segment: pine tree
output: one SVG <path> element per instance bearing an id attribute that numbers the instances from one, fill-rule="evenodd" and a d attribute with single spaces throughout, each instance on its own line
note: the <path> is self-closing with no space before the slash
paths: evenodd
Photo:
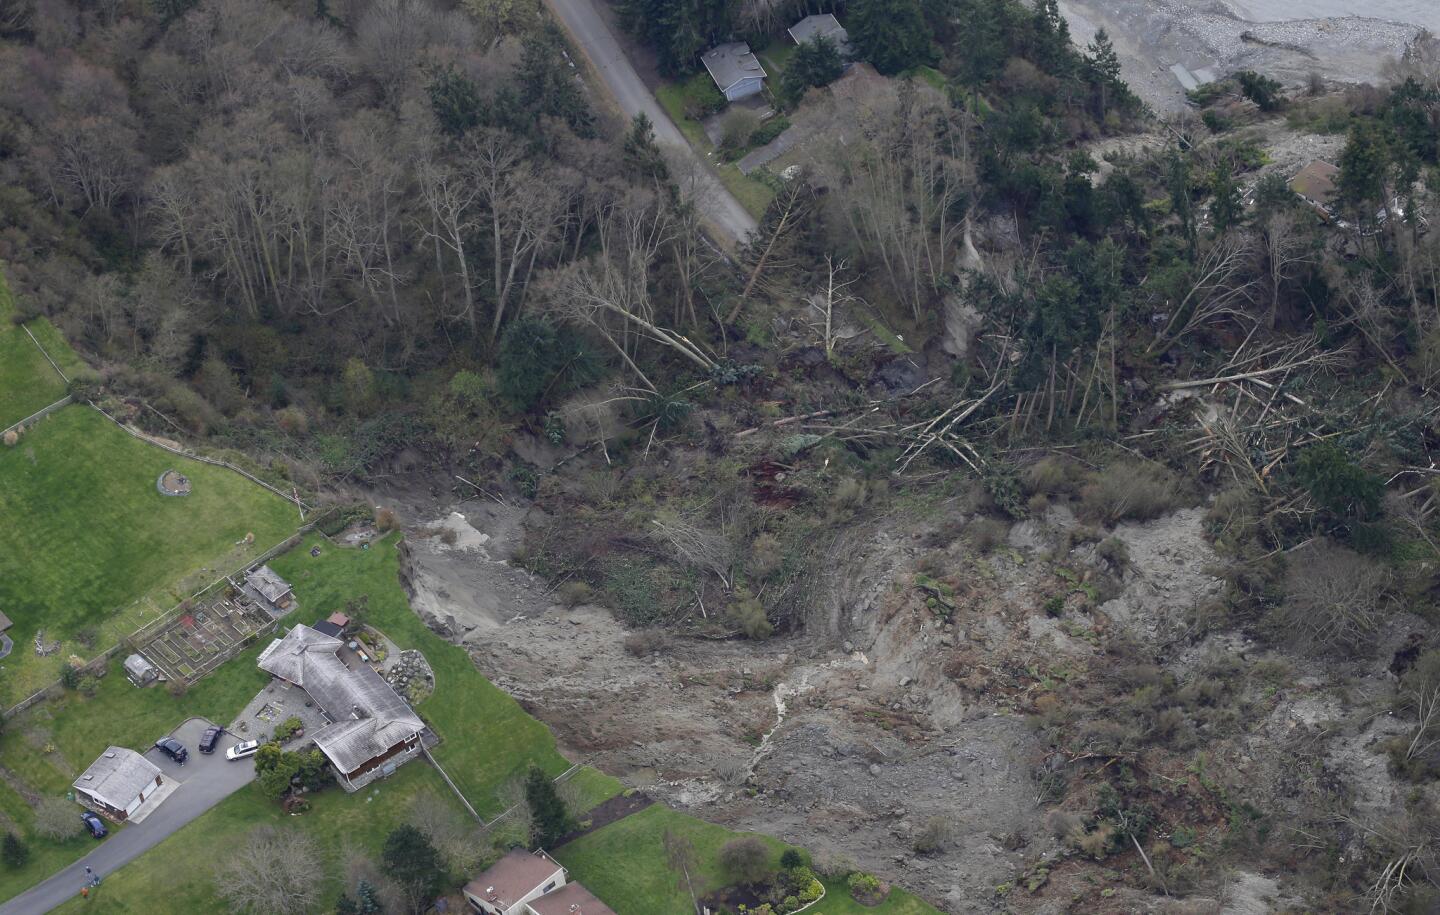
<path id="1" fill-rule="evenodd" d="M 526 800 L 532 816 L 532 839 L 534 846 L 542 848 L 552 846 L 572 828 L 572 821 L 551 780 L 537 767 L 532 766 L 528 773 L 525 786 Z"/>
<path id="2" fill-rule="evenodd" d="M 1230 228 L 1238 224 L 1243 213 L 1243 205 L 1239 187 L 1234 179 L 1230 165 L 1222 161 L 1216 168 L 1212 176 L 1211 189 L 1213 197 L 1210 210 L 1215 235 L 1222 234 Z"/>
<path id="3" fill-rule="evenodd" d="M 360 911 L 358 903 L 347 895 L 342 893 L 336 903 L 334 911 L 334 915 L 359 915 Z"/>
<path id="4" fill-rule="evenodd" d="M 1053 75 L 1063 75 L 1069 71 L 1072 52 L 1067 24 L 1060 13 L 1057 0 L 1037 0 L 1032 18 L 1034 63 L 1043 70 Z"/>
<path id="5" fill-rule="evenodd" d="M 376 888 L 369 882 L 363 879 L 358 882 L 356 890 L 357 894 L 357 915 L 379 915 L 382 911 Z"/>
<path id="6" fill-rule="evenodd" d="M 1340 202 L 1355 214 L 1358 219 L 1366 220 L 1378 209 L 1385 195 L 1385 187 L 1390 156 L 1385 138 L 1372 122 L 1360 121 L 1352 128 L 1338 163 L 1340 171 L 1337 183 L 1337 190 Z"/>
<path id="7" fill-rule="evenodd" d="M 664 183 L 668 181 L 668 167 L 655 140 L 653 124 L 644 112 L 638 112 L 632 120 L 631 128 L 624 139 L 623 152 L 625 163 L 635 174 Z"/>
<path id="8" fill-rule="evenodd" d="M 1098 116 L 1103 120 L 1108 112 L 1110 104 L 1113 100 L 1118 103 L 1130 96 L 1129 89 L 1121 79 L 1121 65 L 1117 54 L 1105 30 L 1100 28 L 1087 48 L 1086 63 L 1092 83 L 1095 87 L 1098 97 Z"/>
<path id="9" fill-rule="evenodd" d="M 925 62 L 930 58 L 930 37 L 918 0 L 856 0 L 851 5 L 847 32 L 857 57 L 868 61 L 881 73 L 891 75 Z"/>

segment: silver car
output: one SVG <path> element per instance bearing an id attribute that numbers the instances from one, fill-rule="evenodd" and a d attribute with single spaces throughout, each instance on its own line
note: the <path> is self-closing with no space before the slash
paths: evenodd
<path id="1" fill-rule="evenodd" d="M 226 752 L 226 756 L 227 760 L 232 761 L 244 758 L 255 754 L 260 746 L 259 742 L 254 740 L 238 743 L 230 747 Z"/>

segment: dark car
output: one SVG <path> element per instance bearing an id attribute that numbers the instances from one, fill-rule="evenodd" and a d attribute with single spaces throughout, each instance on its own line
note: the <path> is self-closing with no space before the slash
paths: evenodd
<path id="1" fill-rule="evenodd" d="M 166 737 L 156 741 L 155 747 L 163 752 L 182 767 L 188 759 L 188 751 L 177 739 Z"/>
<path id="2" fill-rule="evenodd" d="M 88 810 L 84 810 L 81 815 L 82 820 L 91 835 L 96 839 L 100 839 L 108 836 L 108 830 L 102 819 L 98 815 Z"/>
<path id="3" fill-rule="evenodd" d="M 211 726 L 205 730 L 198 744 L 199 751 L 205 754 L 213 753 L 218 743 L 221 736 L 224 732 L 224 728 L 217 726 Z"/>

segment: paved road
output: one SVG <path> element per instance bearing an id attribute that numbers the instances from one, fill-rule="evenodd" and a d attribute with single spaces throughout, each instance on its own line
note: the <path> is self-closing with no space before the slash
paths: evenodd
<path id="1" fill-rule="evenodd" d="M 561 22 L 572 40 L 586 56 L 627 118 L 642 112 L 653 122 L 657 142 L 694 160 L 702 177 L 702 206 L 711 225 L 723 235 L 726 242 L 741 243 L 757 228 L 756 221 L 714 175 L 700 154 L 693 149 L 640 78 L 595 4 L 597 0 L 545 0 Z"/>
<path id="2" fill-rule="evenodd" d="M 212 756 L 201 755 L 196 749 L 200 734 L 209 723 L 199 719 L 191 719 L 172 732 L 190 751 L 189 761 L 181 768 L 153 748 L 145 756 L 160 768 L 166 779 L 181 781 L 180 786 L 140 823 L 127 826 L 98 842 L 92 852 L 40 884 L 0 905 L 0 915 L 41 915 L 78 895 L 85 882 L 84 867 L 88 864 L 103 878 L 152 848 L 254 778 L 254 767 L 251 760 L 227 762 L 223 751 L 238 741 L 227 733 Z M 97 900 L 103 898 L 104 884 L 92 892 Z"/>

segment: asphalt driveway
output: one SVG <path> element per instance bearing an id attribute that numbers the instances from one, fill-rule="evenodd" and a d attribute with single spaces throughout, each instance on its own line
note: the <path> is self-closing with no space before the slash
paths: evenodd
<path id="1" fill-rule="evenodd" d="M 201 734 L 211 722 L 197 718 L 188 720 L 171 733 L 191 751 L 186 766 L 179 766 L 157 750 L 151 749 L 144 756 L 160 768 L 167 781 L 179 781 L 179 786 L 140 823 L 129 825 L 98 842 L 89 854 L 38 885 L 0 905 L 0 915 L 41 915 L 78 894 L 85 883 L 84 867 L 88 865 L 103 878 L 155 846 L 254 778 L 253 758 L 228 763 L 224 751 L 240 740 L 228 733 L 223 735 L 213 755 L 201 755 L 196 748 Z"/>
<path id="2" fill-rule="evenodd" d="M 574 42 L 589 60 L 620 108 L 627 117 L 644 112 L 652 123 L 657 143 L 693 160 L 697 166 L 701 190 L 700 210 L 709 222 L 733 245 L 743 244 L 757 227 L 756 221 L 718 179 L 701 156 L 689 144 L 639 76 L 595 4 L 597 0 L 546 0 Z"/>

